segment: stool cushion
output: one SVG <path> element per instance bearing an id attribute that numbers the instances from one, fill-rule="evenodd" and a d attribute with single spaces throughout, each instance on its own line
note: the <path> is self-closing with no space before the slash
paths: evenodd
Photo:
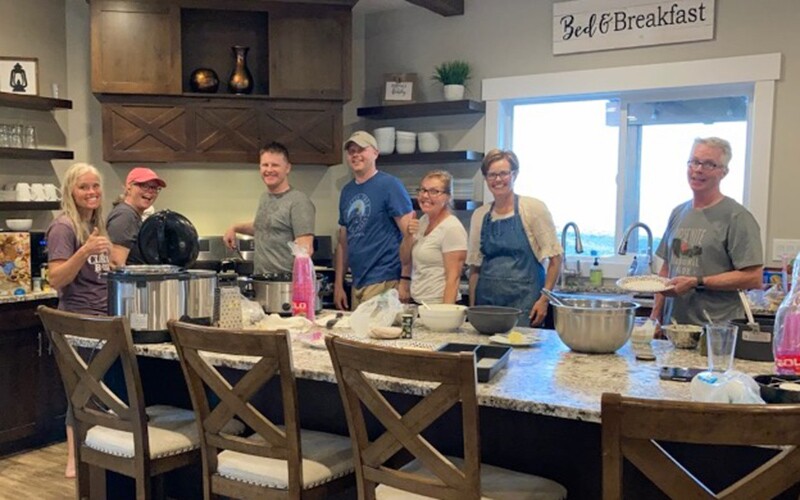
<path id="1" fill-rule="evenodd" d="M 482 499 L 505 500 L 561 500 L 567 498 L 567 490 L 561 484 L 545 478 L 489 465 L 481 464 L 481 481 Z M 397 500 L 424 499 L 429 497 L 410 493 L 393 487 L 381 484 L 376 489 L 376 497 L 381 500 Z M 400 470 L 435 478 L 435 476 L 425 469 L 420 461 L 414 460 Z M 463 459 L 448 456 L 447 458 L 460 468 L 463 468 Z"/>
<path id="2" fill-rule="evenodd" d="M 148 439 L 151 459 L 164 457 L 179 454 L 199 447 L 198 429 L 193 411 L 165 405 L 155 405 L 146 408 L 146 413 L 148 417 Z M 84 444 L 90 448 L 113 455 L 129 458 L 134 457 L 134 444 L 133 433 L 100 426 L 94 426 L 88 430 Z M 236 420 L 232 420 L 225 426 L 230 434 L 241 434 L 244 430 L 243 424 Z"/>
<path id="3" fill-rule="evenodd" d="M 352 448 L 350 438 L 316 431 L 301 430 L 301 439 L 303 482 L 303 489 L 308 489 L 328 482 L 353 472 Z M 288 468 L 286 460 L 255 456 L 233 451 L 227 450 L 219 453 L 217 473 L 226 478 L 278 489 L 288 489 Z M 261 436 L 254 434 L 248 440 L 263 443 Z"/>

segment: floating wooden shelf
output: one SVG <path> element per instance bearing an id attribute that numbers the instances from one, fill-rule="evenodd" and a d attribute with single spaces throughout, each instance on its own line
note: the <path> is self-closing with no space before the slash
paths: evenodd
<path id="1" fill-rule="evenodd" d="M 481 114 L 485 113 L 485 106 L 484 102 L 469 100 L 461 100 L 457 101 L 448 101 L 407 104 L 388 106 L 365 107 L 357 109 L 357 115 L 363 117 L 374 119 L 383 119 L 406 118 L 438 116 L 470 114 Z"/>
<path id="2" fill-rule="evenodd" d="M 4 92 L 0 92 L 0 106 L 5 107 L 39 110 L 68 109 L 72 109 L 73 105 L 71 100 L 50 98 L 28 95 L 21 95 Z"/>
<path id="3" fill-rule="evenodd" d="M 453 210 L 474 210 L 482 205 L 482 202 L 470 200 L 452 199 Z M 412 203 L 414 210 L 420 210 L 420 206 L 416 197 L 412 195 Z"/>
<path id="4" fill-rule="evenodd" d="M 0 158 L 15 159 L 45 160 L 60 159 L 73 159 L 75 154 L 71 151 L 63 150 L 37 149 L 18 148 L 0 148 Z"/>
<path id="5" fill-rule="evenodd" d="M 61 206 L 59 201 L 28 202 L 20 201 L 0 201 L 0 210 L 6 211 L 37 210 L 59 210 Z"/>
<path id="6" fill-rule="evenodd" d="M 467 151 L 444 151 L 429 153 L 396 154 L 386 155 L 381 155 L 378 160 L 378 165 L 403 164 L 446 163 L 481 162 L 483 158 L 483 153 L 469 150 Z"/>

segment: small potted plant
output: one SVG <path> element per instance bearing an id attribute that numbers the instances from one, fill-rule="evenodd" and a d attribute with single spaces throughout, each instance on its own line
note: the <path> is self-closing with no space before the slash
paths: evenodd
<path id="1" fill-rule="evenodd" d="M 441 83 L 444 87 L 444 100 L 450 101 L 463 99 L 466 81 L 471 77 L 471 67 L 466 61 L 460 60 L 456 60 L 443 63 L 435 67 L 435 73 L 432 78 Z"/>

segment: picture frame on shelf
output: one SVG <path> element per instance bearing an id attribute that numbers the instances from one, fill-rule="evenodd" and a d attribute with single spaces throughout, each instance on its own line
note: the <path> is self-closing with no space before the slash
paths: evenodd
<path id="1" fill-rule="evenodd" d="M 0 56 L 0 92 L 22 95 L 39 95 L 38 72 L 38 58 L 18 57 Z"/>
<path id="2" fill-rule="evenodd" d="M 407 104 L 416 102 L 416 97 L 418 92 L 417 77 L 417 73 L 388 73 L 384 75 L 384 85 L 382 97 L 382 105 Z"/>

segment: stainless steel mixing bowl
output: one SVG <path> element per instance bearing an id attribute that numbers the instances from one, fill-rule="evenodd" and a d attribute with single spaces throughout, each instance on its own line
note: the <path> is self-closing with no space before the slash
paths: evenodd
<path id="1" fill-rule="evenodd" d="M 574 299 L 561 296 L 564 305 L 552 305 L 555 312 L 555 328 L 562 342 L 575 351 L 589 353 L 612 353 L 624 345 L 630 337 L 634 323 L 635 311 L 640 305 L 630 301 L 594 299 Z"/>

